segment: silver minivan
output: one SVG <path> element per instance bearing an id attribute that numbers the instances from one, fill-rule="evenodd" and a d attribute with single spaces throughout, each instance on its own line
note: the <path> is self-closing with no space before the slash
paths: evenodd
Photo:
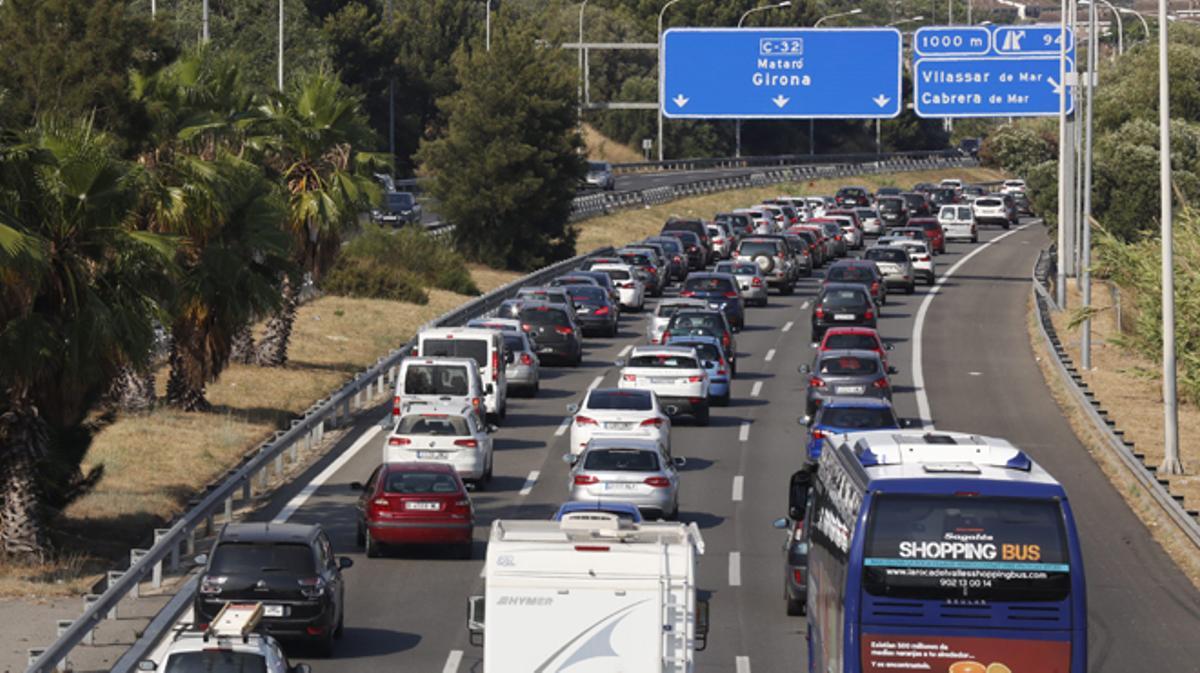
<path id="1" fill-rule="evenodd" d="M 571 500 L 598 503 L 609 501 L 626 502 L 637 506 L 645 518 L 676 518 L 679 510 L 679 468 L 687 462 L 684 458 L 673 458 L 660 443 L 651 439 L 601 438 L 591 439 L 579 455 L 565 454 L 564 459 L 570 466 L 568 489 Z"/>

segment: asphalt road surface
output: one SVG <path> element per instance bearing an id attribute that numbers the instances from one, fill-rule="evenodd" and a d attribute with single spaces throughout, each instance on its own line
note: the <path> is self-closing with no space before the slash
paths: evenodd
<path id="1" fill-rule="evenodd" d="M 1031 222 L 976 253 L 941 284 L 932 298 L 924 285 L 912 297 L 893 292 L 883 312 L 879 331 L 896 347 L 888 358 L 901 370 L 893 379 L 899 415 L 918 419 L 924 406 L 936 428 L 1002 436 L 1028 451 L 1067 486 L 1083 537 L 1089 595 L 1090 669 L 1098 673 L 1199 670 L 1200 595 L 1156 544 L 1073 435 L 1043 383 L 1025 334 L 1030 270 L 1047 233 L 1039 222 Z M 481 650 L 468 644 L 465 620 L 467 595 L 483 592 L 482 560 L 491 519 L 548 517 L 567 496 L 565 408 L 591 385 L 616 386 L 614 360 L 643 339 L 644 316 L 625 314 L 618 338 L 588 340 L 584 364 L 578 368 L 545 368 L 539 397 L 510 400 L 508 418 L 496 438 L 495 478 L 487 490 L 474 494 L 478 515 L 474 560 L 464 562 L 430 550 L 368 560 L 356 546 L 353 481 L 364 480 L 380 459 L 384 434 L 374 424 L 387 413 L 383 407 L 334 453 L 279 496 L 268 517 L 283 511 L 293 521 L 326 525 L 338 551 L 355 559 L 348 571 L 346 631 L 332 660 L 312 660 L 296 652 L 318 672 L 391 671 L 438 672 L 481 671 Z M 770 523 L 784 513 L 787 476 L 802 463 L 804 434 L 794 420 L 803 413 L 803 379 L 795 369 L 812 358 L 808 319 L 819 278 L 804 280 L 793 297 L 771 296 L 769 307 L 749 309 L 746 329 L 737 336 L 741 360 L 730 407 L 713 409 L 710 428 L 679 422 L 674 426 L 673 452 L 688 458 L 681 489 L 681 520 L 699 524 L 707 545 L 698 580 L 711 599 L 712 627 L 707 650 L 697 654 L 698 670 L 742 673 L 800 671 L 806 666 L 803 618 L 786 618 L 782 596 L 782 535 Z M 937 258 L 939 278 L 967 255 L 1004 233 L 985 228 L 979 244 L 950 243 L 946 254 Z M 921 312 L 923 394 L 913 386 L 913 335 Z M 315 477 L 319 485 L 306 500 L 292 498 Z"/>

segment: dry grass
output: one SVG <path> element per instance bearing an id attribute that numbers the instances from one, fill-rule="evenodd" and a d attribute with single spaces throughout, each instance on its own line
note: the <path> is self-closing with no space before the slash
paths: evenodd
<path id="1" fill-rule="evenodd" d="M 1003 175 L 989 169 L 950 169 L 939 171 L 924 171 L 845 178 L 826 179 L 723 192 L 679 200 L 666 204 L 641 210 L 630 210 L 582 222 L 576 248 L 580 252 L 590 251 L 603 246 L 620 245 L 657 233 L 665 221 L 671 216 L 710 218 L 716 213 L 760 202 L 764 199 L 782 195 L 832 194 L 841 186 L 848 184 L 862 185 L 872 189 L 885 186 L 898 186 L 909 187 L 918 182 L 936 182 L 945 177 L 958 177 L 968 182 L 982 182 L 1000 180 Z"/>
<path id="2" fill-rule="evenodd" d="M 469 264 L 468 267 L 472 277 L 481 292 L 486 293 L 516 280 L 524 275 L 520 272 L 494 269 L 480 264 Z"/>
<path id="3" fill-rule="evenodd" d="M 1092 305 L 1100 311 L 1092 321 L 1092 370 L 1080 373 L 1127 438 L 1135 443 L 1135 450 L 1146 455 L 1145 463 L 1156 466 L 1163 460 L 1164 419 L 1162 409 L 1161 366 L 1109 342 L 1120 333 L 1112 294 L 1107 284 L 1097 282 L 1093 284 Z M 1188 508 L 1200 509 L 1200 477 L 1195 475 L 1200 468 L 1200 408 L 1181 402 L 1179 409 L 1179 433 L 1181 458 L 1189 475 L 1170 476 L 1172 493 L 1183 495 Z M 1071 317 L 1069 311 L 1052 316 L 1054 325 L 1073 361 L 1080 367 L 1080 340 L 1082 327 L 1068 328 Z M 1077 287 L 1072 282 L 1068 287 L 1068 308 L 1078 308 L 1082 302 Z"/>
<path id="4" fill-rule="evenodd" d="M 289 365 L 279 369 L 232 365 L 208 390 L 208 398 L 216 408 L 212 413 L 188 413 L 162 408 L 144 414 L 123 416 L 105 425 L 97 434 L 83 462 L 83 470 L 102 469 L 103 477 L 92 491 L 65 508 L 54 532 L 63 556 L 44 566 L 29 568 L 0 565 L 0 596 L 51 596 L 83 593 L 115 559 L 124 558 L 130 547 L 144 542 L 152 531 L 182 511 L 191 497 L 203 486 L 219 476 L 270 435 L 317 400 L 338 389 L 345 381 L 409 339 L 420 325 L 463 303 L 464 296 L 431 289 L 429 305 L 420 306 L 398 302 L 326 296 L 300 307 L 292 338 Z M 485 291 L 509 281 L 518 274 L 472 267 L 474 281 Z M 168 372 L 159 371 L 160 395 Z"/>
<path id="5" fill-rule="evenodd" d="M 609 138 L 590 125 L 583 124 L 583 135 L 589 159 L 597 161 L 608 161 L 614 163 L 628 163 L 644 161 L 644 156 L 636 150 Z"/>

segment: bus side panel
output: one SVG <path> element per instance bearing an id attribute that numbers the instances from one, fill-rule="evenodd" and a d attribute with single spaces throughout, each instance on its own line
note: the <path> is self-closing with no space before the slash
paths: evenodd
<path id="1" fill-rule="evenodd" d="M 844 650 L 847 655 L 843 669 L 838 669 L 846 673 L 859 673 L 862 669 L 862 659 L 859 652 L 859 643 L 862 638 L 861 613 L 862 571 L 849 572 L 845 578 L 844 613 L 845 630 L 844 635 Z M 866 518 L 871 509 L 872 494 L 868 492 L 863 499 L 850 545 L 847 568 L 861 569 L 863 565 L 866 530 Z"/>
<path id="2" fill-rule="evenodd" d="M 1082 549 L 1072 510 L 1068 501 L 1064 499 L 1061 504 L 1070 552 L 1071 574 L 1072 579 L 1071 594 L 1073 618 L 1072 627 L 1072 645 L 1071 668 L 1072 673 L 1087 673 L 1087 654 L 1088 650 L 1086 584 Z"/>
<path id="3" fill-rule="evenodd" d="M 843 643 L 845 590 L 847 573 L 847 556 L 829 533 L 840 526 L 832 501 L 824 484 L 818 479 L 813 489 L 814 501 L 810 511 L 810 523 L 806 526 L 811 540 L 808 560 L 809 582 L 807 595 L 810 673 L 842 673 L 844 658 Z"/>

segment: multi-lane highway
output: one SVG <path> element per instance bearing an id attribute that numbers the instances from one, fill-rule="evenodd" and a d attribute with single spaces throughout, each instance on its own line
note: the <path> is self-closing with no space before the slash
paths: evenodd
<path id="1" fill-rule="evenodd" d="M 1193 671 L 1200 667 L 1200 595 L 1158 547 L 1072 433 L 1047 390 L 1033 358 L 1026 331 L 1030 268 L 1047 235 L 1041 223 L 1027 221 L 1024 228 L 1008 233 L 987 229 L 977 245 L 953 243 L 937 260 L 940 282 L 935 295 L 923 286 L 912 296 L 893 293 L 883 311 L 879 330 L 896 347 L 889 359 L 901 370 L 893 379 L 898 413 L 946 428 L 1003 436 L 1028 451 L 1062 481 L 1070 493 L 1083 538 L 1089 594 L 1091 671 L 1129 673 L 1140 670 Z M 384 433 L 376 426 L 386 409 L 363 421 L 338 450 L 283 493 L 264 516 L 325 525 L 339 552 L 356 560 L 348 572 L 346 629 L 333 660 L 311 660 L 314 671 L 480 671 L 480 650 L 469 646 L 465 626 L 465 598 L 482 590 L 481 570 L 488 524 L 497 517 L 547 517 L 566 496 L 566 407 L 590 387 L 616 385 L 613 361 L 643 340 L 643 317 L 626 314 L 618 339 L 589 339 L 584 364 L 577 369 L 546 368 L 538 398 L 510 400 L 509 417 L 497 435 L 493 485 L 474 496 L 479 518 L 474 559 L 466 562 L 431 552 L 368 560 L 356 546 L 352 482 L 364 479 L 379 461 Z M 789 298 L 772 295 L 769 307 L 749 309 L 746 330 L 738 336 L 740 364 L 730 407 L 713 409 L 711 427 L 674 426 L 673 453 L 688 457 L 681 494 L 681 520 L 699 523 L 708 547 L 700 568 L 700 586 L 711 595 L 712 626 L 708 650 L 698 654 L 699 671 L 775 672 L 807 670 L 803 618 L 786 618 L 782 597 L 781 534 L 770 522 L 784 513 L 787 475 L 802 464 L 803 429 L 797 426 L 805 388 L 796 366 L 810 361 L 809 314 L 820 274 Z M 919 378 L 914 376 L 914 336 L 919 337 Z"/>

